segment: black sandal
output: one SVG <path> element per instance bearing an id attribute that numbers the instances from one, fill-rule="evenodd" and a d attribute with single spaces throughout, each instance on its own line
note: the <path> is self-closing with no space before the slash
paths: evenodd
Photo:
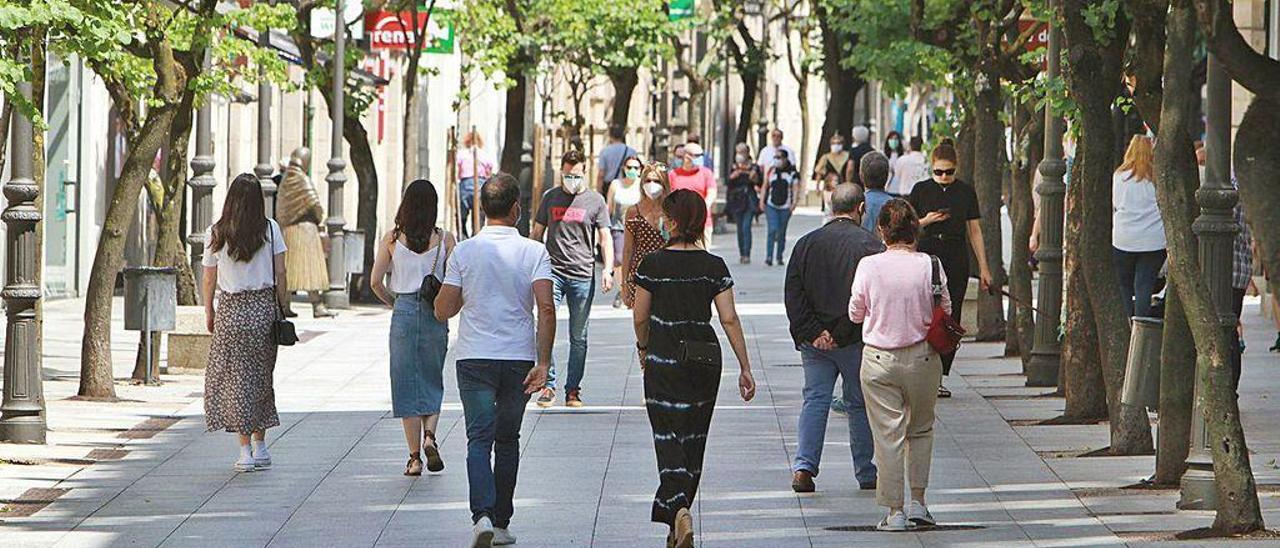
<path id="1" fill-rule="evenodd" d="M 433 431 L 426 430 L 424 434 L 423 453 L 426 458 L 426 462 L 427 470 L 434 473 L 441 472 L 444 468 L 444 464 L 439 451 Z M 430 444 L 425 443 L 429 438 Z"/>
<path id="2" fill-rule="evenodd" d="M 411 454 L 404 473 L 405 476 L 419 476 L 422 474 L 423 462 L 418 454 Z"/>

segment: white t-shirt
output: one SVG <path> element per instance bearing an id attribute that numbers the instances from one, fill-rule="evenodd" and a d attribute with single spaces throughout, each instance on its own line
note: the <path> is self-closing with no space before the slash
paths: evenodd
<path id="1" fill-rule="evenodd" d="M 1166 241 L 1161 214 L 1157 203 L 1155 186 L 1150 180 L 1135 180 L 1131 171 L 1127 170 L 1113 174 L 1113 246 L 1117 249 L 1128 252 L 1146 252 L 1166 249 Z"/>
<path id="2" fill-rule="evenodd" d="M 536 359 L 533 281 L 553 279 L 550 259 L 544 244 L 521 236 L 514 227 L 486 226 L 476 236 L 458 244 L 450 255 L 443 284 L 461 288 L 463 304 L 460 314 L 459 335 L 451 350 L 457 360 L 478 359 L 532 361 Z"/>
<path id="3" fill-rule="evenodd" d="M 275 221 L 268 219 L 270 235 L 249 262 L 240 262 L 230 257 L 226 246 L 216 252 L 210 252 L 206 248 L 201 264 L 206 267 L 217 267 L 217 286 L 222 292 L 233 293 L 273 287 L 274 256 L 285 252 L 287 248 L 279 226 Z M 211 242 L 212 226 L 206 232 L 206 242 Z"/>
<path id="4" fill-rule="evenodd" d="M 903 196 L 908 196 L 916 183 L 926 180 L 930 178 L 928 160 L 921 151 L 910 151 L 894 161 L 892 165 L 894 182 L 887 190 L 892 194 Z"/>
<path id="5" fill-rule="evenodd" d="M 796 154 L 791 148 L 784 144 L 776 148 L 772 145 L 768 145 L 761 150 L 757 163 L 761 168 L 765 171 L 773 167 L 775 160 L 775 156 L 778 150 L 783 151 L 787 156 L 792 166 L 799 166 Z"/>

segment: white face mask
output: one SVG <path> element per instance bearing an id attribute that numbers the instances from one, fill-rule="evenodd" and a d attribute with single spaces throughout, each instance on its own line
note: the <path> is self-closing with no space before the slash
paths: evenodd
<path id="1" fill-rule="evenodd" d="M 656 199 L 662 195 L 663 187 L 660 183 L 652 182 L 645 182 L 642 188 L 645 194 L 651 199 Z"/>
<path id="2" fill-rule="evenodd" d="M 843 149 L 843 144 L 831 144 L 830 146 L 831 152 L 836 153 L 840 153 Z"/>
<path id="3" fill-rule="evenodd" d="M 572 194 L 576 194 L 585 189 L 585 181 L 583 176 L 579 175 L 565 175 L 563 178 L 564 186 L 565 190 Z"/>

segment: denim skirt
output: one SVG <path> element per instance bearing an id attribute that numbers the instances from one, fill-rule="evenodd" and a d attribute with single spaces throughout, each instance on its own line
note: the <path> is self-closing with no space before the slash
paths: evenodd
<path id="1" fill-rule="evenodd" d="M 448 323 L 438 321 L 435 317 L 432 303 L 422 301 L 416 293 L 398 294 L 394 304 L 390 333 L 390 373 L 393 415 L 398 418 L 439 414 L 441 408 L 443 393 L 443 370 L 448 344 Z"/>

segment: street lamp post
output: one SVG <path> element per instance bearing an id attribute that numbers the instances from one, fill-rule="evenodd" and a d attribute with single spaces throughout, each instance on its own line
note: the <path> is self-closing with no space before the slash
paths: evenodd
<path id="1" fill-rule="evenodd" d="M 40 321 L 38 304 L 42 293 L 40 274 L 37 264 L 37 230 L 41 217 L 36 201 L 40 193 L 40 184 L 34 179 L 33 158 L 33 128 L 30 120 L 16 111 L 11 121 L 12 165 L 11 179 L 2 187 L 8 206 L 0 216 L 6 226 L 6 277 L 2 294 L 6 312 L 3 382 L 3 398 L 0 402 L 0 442 L 44 444 L 47 436 L 42 385 L 42 358 L 39 352 Z M 18 83 L 18 92 L 30 102 L 33 95 L 30 82 Z"/>
<path id="2" fill-rule="evenodd" d="M 267 217 L 274 218 L 277 187 L 272 177 L 274 169 L 271 162 L 271 99 L 272 89 L 268 79 L 265 66 L 260 65 L 258 69 L 258 107 L 257 116 L 258 120 L 257 151 L 258 162 L 254 168 L 254 172 L 259 180 L 263 193 L 265 210 Z M 270 49 L 270 29 L 263 29 L 258 35 L 258 46 L 264 50 Z"/>
<path id="3" fill-rule="evenodd" d="M 327 163 L 328 173 L 326 180 L 328 187 L 328 214 L 326 225 L 330 243 L 327 264 L 330 282 L 329 288 L 324 295 L 324 302 L 331 309 L 345 309 L 350 307 L 350 299 L 347 291 L 344 234 L 346 221 L 343 217 L 344 196 L 343 191 L 347 178 L 345 174 L 346 163 L 343 158 L 345 73 L 345 54 L 346 22 L 344 16 L 344 0 L 336 0 L 335 12 L 335 53 L 333 58 L 332 95 L 330 116 L 332 125 L 331 157 Z"/>
<path id="4" fill-rule="evenodd" d="M 211 224 L 213 212 L 211 194 L 217 182 L 212 174 L 215 165 L 212 143 L 212 108 L 210 103 L 212 96 L 205 96 L 204 103 L 198 111 L 196 123 L 196 154 L 190 162 L 193 175 L 187 184 L 191 190 L 192 208 L 191 229 L 188 235 L 191 266 L 198 287 L 202 284 L 203 270 L 200 264 L 204 249 L 208 242 L 205 241 L 206 231 Z M 207 68 L 209 61 L 207 56 L 205 62 Z"/>
<path id="5" fill-rule="evenodd" d="M 1066 165 L 1063 154 L 1064 119 L 1050 107 L 1046 107 L 1044 156 L 1038 167 L 1042 180 L 1036 189 L 1041 196 L 1039 222 L 1040 245 L 1034 256 L 1038 260 L 1040 276 L 1037 299 L 1039 311 L 1035 327 L 1033 347 L 1027 369 L 1027 386 L 1048 387 L 1058 385 L 1061 357 L 1061 345 L 1059 341 L 1059 322 L 1063 292 L 1063 233 Z M 1060 76 L 1061 32 L 1051 18 L 1049 25 L 1049 35 L 1047 57 L 1047 75 L 1050 81 Z"/>
<path id="6" fill-rule="evenodd" d="M 1202 278 L 1210 290 L 1211 299 L 1216 311 L 1218 327 L 1233 336 L 1236 323 L 1232 305 L 1231 288 L 1233 241 L 1238 228 L 1232 212 L 1238 201 L 1237 193 L 1230 181 L 1231 127 L 1231 79 L 1215 56 L 1210 55 L 1208 61 L 1206 100 L 1206 172 L 1196 196 L 1201 212 L 1193 224 L 1193 230 L 1198 238 L 1199 265 Z M 1212 455 L 1205 421 L 1204 392 L 1205 388 L 1197 371 L 1192 422 L 1191 445 L 1187 460 L 1187 468 L 1180 482 L 1180 499 L 1177 506 L 1181 509 L 1206 510 L 1216 509 L 1216 494 Z"/>

